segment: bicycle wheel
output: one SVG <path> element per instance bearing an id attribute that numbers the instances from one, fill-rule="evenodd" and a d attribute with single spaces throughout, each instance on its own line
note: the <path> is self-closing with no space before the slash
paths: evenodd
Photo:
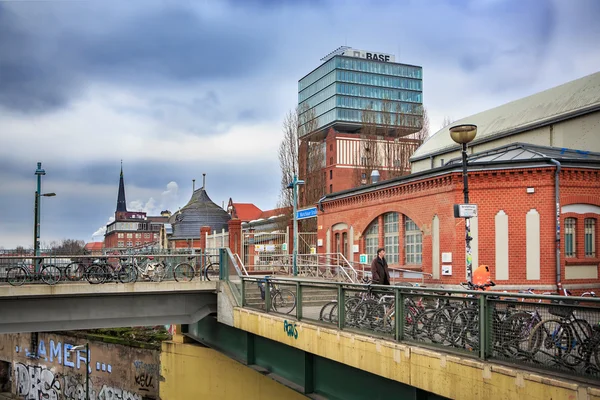
<path id="1" fill-rule="evenodd" d="M 25 268 L 21 267 L 11 267 L 7 273 L 7 279 L 8 283 L 12 286 L 20 286 L 24 284 L 27 279 L 28 274 Z"/>
<path id="2" fill-rule="evenodd" d="M 65 268 L 64 273 L 65 277 L 70 281 L 79 281 L 83 279 L 85 273 L 85 269 L 84 265 L 78 262 L 75 262 L 71 263 Z"/>
<path id="3" fill-rule="evenodd" d="M 156 264 L 152 273 L 150 277 L 152 281 L 156 282 L 160 282 L 165 279 L 167 267 L 161 262 L 157 264 Z"/>
<path id="4" fill-rule="evenodd" d="M 539 320 L 535 315 L 529 312 L 517 312 L 502 322 L 500 327 L 499 332 L 495 332 L 496 336 L 494 342 L 496 343 L 498 351 L 500 351 L 502 356 L 509 358 L 516 358 L 522 360 L 529 360 L 533 357 L 529 350 L 529 342 L 533 348 L 539 348 L 542 340 L 542 331 L 538 330 L 532 333 L 532 328 L 536 325 Z"/>
<path id="5" fill-rule="evenodd" d="M 281 313 L 288 314 L 294 310 L 296 306 L 296 298 L 295 294 L 291 291 L 287 289 L 283 289 L 276 292 L 272 299 L 271 305 L 274 311 Z"/>
<path id="6" fill-rule="evenodd" d="M 331 312 L 335 309 L 337 315 L 337 301 L 331 301 L 322 306 L 322 307 L 319 314 L 319 321 L 327 322 L 331 322 Z"/>
<path id="7" fill-rule="evenodd" d="M 472 351 L 477 351 L 479 348 L 479 315 L 478 310 L 467 308 L 456 313 L 450 321 L 448 338 L 450 341 L 452 346 Z"/>
<path id="8" fill-rule="evenodd" d="M 209 281 L 214 281 L 219 280 L 219 264 L 213 263 L 212 263 L 205 267 L 204 272 L 204 278 Z"/>
<path id="9" fill-rule="evenodd" d="M 59 282 L 61 277 L 61 272 L 56 266 L 52 265 L 43 265 L 41 271 L 41 280 L 45 283 L 49 285 L 53 285 Z"/>
<path id="10" fill-rule="evenodd" d="M 137 277 L 137 271 L 132 265 L 126 264 L 125 265 L 121 265 L 120 269 L 119 269 L 117 274 L 118 278 L 121 283 L 131 283 L 136 281 Z"/>
<path id="11" fill-rule="evenodd" d="M 91 284 L 100 284 L 104 282 L 106 278 L 106 272 L 103 266 L 95 264 L 88 267 L 85 272 L 85 277 L 87 281 Z"/>
<path id="12" fill-rule="evenodd" d="M 592 329 L 590 323 L 583 319 L 576 318 L 567 323 L 572 333 L 571 351 L 567 353 L 563 356 L 563 361 L 567 366 L 575 367 L 583 362 L 587 362 L 589 350 L 584 343 L 592 337 Z"/>
<path id="13" fill-rule="evenodd" d="M 195 270 L 194 269 L 190 264 L 186 263 L 182 263 L 182 264 L 177 265 L 174 270 L 174 279 L 178 282 L 185 281 L 187 282 L 192 280 L 195 274 Z"/>
<path id="14" fill-rule="evenodd" d="M 532 330 L 528 346 L 529 352 L 535 359 L 546 365 L 553 366 L 560 366 L 564 364 L 563 357 L 571 351 L 573 343 L 573 334 L 568 325 L 557 319 L 550 319 L 539 322 Z M 538 335 L 541 335 L 541 340 L 538 340 Z"/>

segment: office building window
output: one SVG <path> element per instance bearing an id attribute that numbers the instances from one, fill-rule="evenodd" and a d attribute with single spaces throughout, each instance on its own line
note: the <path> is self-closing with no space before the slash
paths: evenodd
<path id="1" fill-rule="evenodd" d="M 118 235 L 118 238 L 123 238 L 124 236 L 124 234 L 122 233 L 118 233 L 117 237 Z"/>
<path id="2" fill-rule="evenodd" d="M 332 185 L 331 183 L 329 186 L 329 192 L 332 193 L 333 192 Z"/>
<path id="3" fill-rule="evenodd" d="M 117 246 L 118 247 L 124 247 L 124 241 L 118 241 Z"/>
<path id="4" fill-rule="evenodd" d="M 133 246 L 133 242 L 132 241 L 128 241 L 127 243 L 127 247 L 132 247 Z"/>
<path id="5" fill-rule="evenodd" d="M 565 239 L 564 237 L 565 243 L 565 257 L 576 257 L 576 218 L 566 218 L 565 221 Z"/>
<path id="6" fill-rule="evenodd" d="M 332 179 L 333 179 L 333 170 L 330 170 L 329 173 L 329 178 Z"/>
<path id="7" fill-rule="evenodd" d="M 128 239 L 133 237 L 132 233 L 128 233 L 127 236 Z"/>
<path id="8" fill-rule="evenodd" d="M 596 227 L 596 219 L 592 218 L 586 218 L 584 221 L 584 229 L 585 227 L 584 238 L 585 242 L 584 251 L 585 257 L 596 257 L 596 231 L 595 233 Z"/>

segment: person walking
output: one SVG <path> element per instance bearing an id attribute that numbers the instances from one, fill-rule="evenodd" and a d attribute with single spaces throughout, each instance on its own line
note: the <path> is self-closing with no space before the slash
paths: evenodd
<path id="1" fill-rule="evenodd" d="M 384 248 L 379 248 L 377 251 L 377 256 L 373 260 L 371 265 L 372 281 L 373 284 L 390 285 L 390 278 L 387 261 L 385 259 L 385 252 Z"/>

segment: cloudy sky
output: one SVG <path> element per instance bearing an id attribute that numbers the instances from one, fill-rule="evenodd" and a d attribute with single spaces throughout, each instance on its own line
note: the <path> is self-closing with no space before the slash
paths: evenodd
<path id="1" fill-rule="evenodd" d="M 214 202 L 251 202 L 266 210 L 276 205 L 279 182 L 277 151 L 284 114 L 297 104 L 297 80 L 319 65 L 319 59 L 341 45 L 395 54 L 397 61 L 424 66 L 424 100 L 435 132 L 447 115 L 457 119 L 598 71 L 600 64 L 600 2 L 596 0 L 468 0 L 280 1 L 272 0 L 216 1 L 150 0 L 114 1 L 0 1 L 0 246 L 6 248 L 22 245 L 29 247 L 32 242 L 36 162 L 41 161 L 46 172 L 42 192 L 57 192 L 57 197 L 42 199 L 41 242 L 70 238 L 88 241 L 114 215 L 121 159 L 124 170 L 128 208 L 155 213 L 184 206 L 192 193 L 192 178 L 201 186 L 202 173 L 207 173 L 207 189 Z"/>

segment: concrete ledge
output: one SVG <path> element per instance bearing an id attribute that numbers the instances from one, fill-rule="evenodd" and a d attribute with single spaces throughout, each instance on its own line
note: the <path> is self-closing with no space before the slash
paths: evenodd
<path id="1" fill-rule="evenodd" d="M 80 296 L 106 294 L 106 295 L 117 294 L 153 293 L 170 292 L 217 292 L 219 282 L 194 280 L 189 282 L 164 281 L 162 282 L 139 282 L 124 284 L 111 282 L 103 284 L 90 284 L 86 282 L 66 283 L 60 283 L 56 285 L 36 284 L 25 285 L 16 287 L 5 284 L 0 285 L 0 298 L 7 297 L 15 298 L 32 297 L 43 297 L 58 296 L 62 297 L 71 296 Z"/>
<path id="2" fill-rule="evenodd" d="M 371 373 L 425 390 L 448 398 L 459 399 L 498 399 L 515 400 L 520 399 L 537 400 L 558 399 L 581 400 L 600 400 L 599 388 L 576 383 L 506 366 L 414 346 L 319 326 L 304 322 L 241 308 L 234 308 L 234 326 L 238 328 Z M 288 335 L 284 327 L 284 321 L 295 323 L 298 333 L 297 337 Z"/>

